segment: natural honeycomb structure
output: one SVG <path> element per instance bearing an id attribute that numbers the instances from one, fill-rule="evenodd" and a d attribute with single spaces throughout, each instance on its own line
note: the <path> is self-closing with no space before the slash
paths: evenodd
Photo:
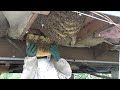
<path id="1" fill-rule="evenodd" d="M 85 17 L 84 16 L 80 16 L 77 14 L 70 11 L 51 11 L 49 15 L 47 16 L 43 15 L 39 15 L 33 24 L 31 28 L 33 29 L 37 29 L 41 31 L 43 34 L 44 32 L 44 35 L 50 38 L 55 42 L 61 45 L 69 45 L 71 42 L 71 37 L 77 33 L 81 28 L 81 26 L 82 26 L 85 19 Z"/>

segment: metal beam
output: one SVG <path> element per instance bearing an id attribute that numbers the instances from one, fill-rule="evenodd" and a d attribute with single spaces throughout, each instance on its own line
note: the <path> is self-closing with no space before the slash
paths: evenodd
<path id="1" fill-rule="evenodd" d="M 13 45 L 6 39 L 4 38 L 0 38 L 0 57 L 15 57 L 20 58 L 25 57 L 25 42 L 16 40 L 10 40 L 19 47 L 19 49 L 17 48 Z M 22 50 L 19 50 L 20 49 Z"/>
<path id="2" fill-rule="evenodd" d="M 0 66 L 0 74 L 3 73 L 4 73 L 8 72 L 9 68 L 9 66 Z"/>
<path id="3" fill-rule="evenodd" d="M 19 37 L 18 39 L 22 40 L 24 36 L 32 25 L 34 21 L 35 21 L 39 14 L 33 13 L 31 16 L 31 17 L 29 21 L 26 26 L 25 26 L 23 31 Z"/>
<path id="4" fill-rule="evenodd" d="M 0 60 L 5 61 L 23 61 L 24 59 L 25 58 L 20 58 L 8 57 L 0 57 Z"/>
<path id="5" fill-rule="evenodd" d="M 51 12 L 49 11 L 32 11 L 32 13 L 39 14 L 47 15 Z"/>
<path id="6" fill-rule="evenodd" d="M 120 28 L 119 28 L 115 26 L 112 27 L 105 30 L 95 34 L 95 37 L 99 38 L 103 38 L 109 42 L 113 44 L 118 45 L 120 44 Z"/>
<path id="7" fill-rule="evenodd" d="M 119 74 L 118 78 L 120 79 L 120 49 L 119 52 Z"/>
<path id="8" fill-rule="evenodd" d="M 119 60 L 118 59 L 119 55 L 118 51 L 108 51 L 107 53 L 103 54 L 99 57 L 95 57 L 94 50 L 94 48 L 75 48 L 60 46 L 59 49 L 61 54 L 61 58 L 62 57 L 66 59 L 79 60 L 85 60 L 96 61 L 94 62 L 98 61 L 113 62 L 118 62 Z"/>
<path id="9" fill-rule="evenodd" d="M 83 26 L 78 34 L 78 39 L 81 39 L 79 40 L 83 39 L 82 40 L 87 38 L 92 37 L 94 37 L 94 34 L 97 33 L 98 33 L 107 29 L 108 28 L 112 27 L 113 25 L 100 21 L 96 20 L 92 20 L 94 21 L 89 22 L 87 25 Z M 115 23 L 119 23 L 120 22 L 120 18 L 111 16 L 109 16 Z"/>
<path id="10" fill-rule="evenodd" d="M 94 50 L 95 55 L 95 59 L 97 57 L 99 57 L 104 54 L 106 53 L 114 47 L 114 45 L 103 42 L 104 43 L 102 43 L 98 45 L 93 47 L 95 51 Z"/>
<path id="11" fill-rule="evenodd" d="M 119 54 L 118 51 L 109 51 L 100 57 L 95 58 L 94 53 L 94 49 L 92 48 L 75 48 L 71 47 L 59 46 L 60 53 L 62 58 L 76 60 L 83 60 L 98 61 L 113 62 L 117 62 L 119 61 L 118 56 L 119 58 Z M 24 58 L 26 56 L 25 53 L 26 43 L 24 41 L 12 40 L 15 44 L 16 42 L 16 46 L 17 44 L 20 49 L 21 47 L 22 52 L 18 49 L 12 45 L 5 39 L 0 39 L 0 44 L 1 42 L 0 47 L 0 54 L 1 60 L 3 59 L 7 59 L 5 58 L 9 59 L 10 56 L 10 58 L 13 57 L 12 59 L 17 58 Z"/>

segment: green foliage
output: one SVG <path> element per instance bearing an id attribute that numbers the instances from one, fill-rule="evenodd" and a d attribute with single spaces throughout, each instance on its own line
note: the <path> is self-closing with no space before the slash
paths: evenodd
<path id="1" fill-rule="evenodd" d="M 102 79 L 104 78 L 94 76 L 86 73 L 74 73 L 74 79 Z M 99 74 L 99 75 L 111 77 L 111 74 Z"/>
<path id="2" fill-rule="evenodd" d="M 74 79 L 102 79 L 104 78 L 97 77 L 89 74 L 83 73 L 73 73 L 74 77 Z M 21 73 L 3 73 L 0 75 L 0 79 L 20 79 Z M 98 74 L 101 75 L 111 77 L 111 74 Z"/>
<path id="3" fill-rule="evenodd" d="M 20 79 L 21 73 L 3 73 L 0 75 L 0 79 Z"/>

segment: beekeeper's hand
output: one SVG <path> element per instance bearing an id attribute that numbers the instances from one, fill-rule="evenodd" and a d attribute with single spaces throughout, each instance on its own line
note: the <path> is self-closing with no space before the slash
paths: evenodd
<path id="1" fill-rule="evenodd" d="M 26 49 L 26 54 L 28 57 L 32 57 L 36 56 L 37 48 L 37 46 L 33 43 L 29 42 Z"/>
<path id="2" fill-rule="evenodd" d="M 52 55 L 55 61 L 59 61 L 60 59 L 60 55 L 57 45 L 52 45 L 50 48 L 51 55 Z"/>

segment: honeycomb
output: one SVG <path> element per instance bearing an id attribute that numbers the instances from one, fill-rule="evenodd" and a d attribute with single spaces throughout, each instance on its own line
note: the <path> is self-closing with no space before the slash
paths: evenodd
<path id="1" fill-rule="evenodd" d="M 47 16 L 43 15 L 39 15 L 33 24 L 31 28 L 34 29 L 38 29 L 46 36 L 53 40 L 56 43 L 62 45 L 67 45 L 71 44 L 71 37 L 77 33 L 81 28 L 85 19 L 85 16 L 80 16 L 77 14 L 70 11 L 51 11 L 49 15 Z"/>
<path id="2" fill-rule="evenodd" d="M 39 49 L 42 49 L 46 51 L 49 51 L 49 49 L 51 45 L 52 43 L 53 45 L 53 41 L 51 40 L 50 39 L 50 38 L 43 36 L 36 35 L 32 34 L 28 34 L 26 38 L 27 42 L 31 42 L 37 45 Z"/>

